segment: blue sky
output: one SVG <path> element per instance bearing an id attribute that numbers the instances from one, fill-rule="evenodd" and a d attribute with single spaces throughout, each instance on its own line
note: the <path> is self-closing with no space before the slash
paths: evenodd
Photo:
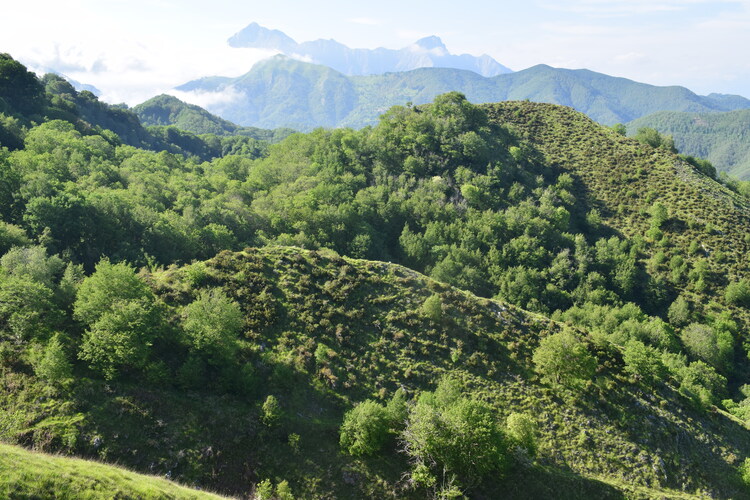
<path id="1" fill-rule="evenodd" d="M 3 6 L 4 27 L 0 34 L 0 48 L 40 71 L 51 67 L 102 90 L 105 101 L 135 104 L 193 78 L 217 74 L 234 77 L 247 71 L 255 61 L 270 54 L 252 49 L 230 49 L 225 40 L 251 22 L 281 30 L 299 42 L 320 38 L 333 38 L 352 47 L 402 47 L 425 35 L 439 35 L 452 53 L 488 54 L 515 71 L 541 63 L 559 67 L 589 69 L 657 85 L 682 85 L 702 94 L 713 92 L 736 93 L 750 97 L 750 60 L 745 53 L 750 46 L 750 0 L 728 1 L 680 0 L 527 0 L 523 2 L 464 0 L 350 2 L 342 0 L 295 1 L 165 0 L 58 0 L 52 1 L 18 2 Z"/>

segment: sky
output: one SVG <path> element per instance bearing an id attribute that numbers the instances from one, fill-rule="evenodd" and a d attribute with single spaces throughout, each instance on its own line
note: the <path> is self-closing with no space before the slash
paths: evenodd
<path id="1" fill-rule="evenodd" d="M 750 98 L 750 0 L 722 1 L 688 0 L 462 0 L 352 2 L 348 0 L 287 1 L 175 0 L 33 0 L 22 2 L 5 0 L 2 6 L 3 27 L 0 31 L 0 52 L 7 52 L 37 72 L 54 70 L 80 82 L 97 86 L 104 101 L 134 105 L 197 77 L 216 75 L 236 77 L 247 72 L 255 62 L 272 54 L 256 49 L 229 48 L 225 40 L 252 22 L 282 31 L 299 42 L 330 37 L 353 48 L 402 48 L 425 36 L 439 35 L 451 53 L 487 54 L 516 71 L 540 64 L 573 69 L 584 68 L 655 85 L 682 85 L 702 95 L 713 92 L 739 94 Z"/>

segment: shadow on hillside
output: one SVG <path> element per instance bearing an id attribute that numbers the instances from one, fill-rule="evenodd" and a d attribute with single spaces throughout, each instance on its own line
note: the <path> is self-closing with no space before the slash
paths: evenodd
<path id="1" fill-rule="evenodd" d="M 535 466 L 528 468 L 518 468 L 513 471 L 500 483 L 499 487 L 490 491 L 485 491 L 475 497 L 479 499 L 501 498 L 511 500 L 555 499 L 559 500 L 588 498 L 605 500 L 612 499 L 626 499 L 625 495 L 612 486 L 603 482 L 571 473 L 551 468 L 540 466 Z"/>

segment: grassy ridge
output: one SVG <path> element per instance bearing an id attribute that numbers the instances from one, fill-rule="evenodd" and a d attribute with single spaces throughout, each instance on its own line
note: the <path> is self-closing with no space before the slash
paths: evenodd
<path id="1" fill-rule="evenodd" d="M 0 497 L 9 499 L 44 498 L 93 500 L 98 499 L 125 498 L 134 498 L 154 500 L 182 499 L 189 500 L 215 499 L 224 498 L 214 494 L 194 490 L 177 485 L 161 478 L 143 475 L 109 465 L 67 457 L 54 456 L 31 452 L 19 447 L 0 444 Z"/>

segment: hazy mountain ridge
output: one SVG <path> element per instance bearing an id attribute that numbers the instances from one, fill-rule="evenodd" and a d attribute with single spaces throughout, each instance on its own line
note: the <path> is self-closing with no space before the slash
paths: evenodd
<path id="1" fill-rule="evenodd" d="M 422 67 L 445 67 L 470 70 L 486 76 L 493 76 L 512 71 L 485 54 L 479 57 L 466 54 L 456 55 L 450 54 L 440 38 L 436 36 L 425 37 L 406 47 L 398 50 L 382 48 L 373 49 L 351 48 L 334 40 L 321 39 L 299 43 L 280 31 L 267 29 L 256 23 L 252 23 L 231 37 L 228 42 L 231 47 L 251 47 L 277 50 L 288 56 L 302 59 L 318 64 L 322 64 L 348 75 L 380 74 L 392 71 L 406 71 Z"/>
<path id="2" fill-rule="evenodd" d="M 192 81 L 178 87 L 179 91 L 225 95 L 223 102 L 207 106 L 208 110 L 236 123 L 266 128 L 285 127 L 307 130 L 320 126 L 328 127 L 347 126 L 358 128 L 376 123 L 378 115 L 393 105 L 429 103 L 435 96 L 448 91 L 461 91 L 472 102 L 479 103 L 526 99 L 569 106 L 604 124 L 624 123 L 653 112 L 664 110 L 700 112 L 727 111 L 739 108 L 750 108 L 750 100 L 737 96 L 718 95 L 700 96 L 683 87 L 660 87 L 586 70 L 561 69 L 540 65 L 517 72 L 486 78 L 470 71 L 444 68 L 426 68 L 380 75 L 348 76 L 327 67 L 277 56 L 256 64 L 248 73 L 237 78 L 210 77 Z"/>

